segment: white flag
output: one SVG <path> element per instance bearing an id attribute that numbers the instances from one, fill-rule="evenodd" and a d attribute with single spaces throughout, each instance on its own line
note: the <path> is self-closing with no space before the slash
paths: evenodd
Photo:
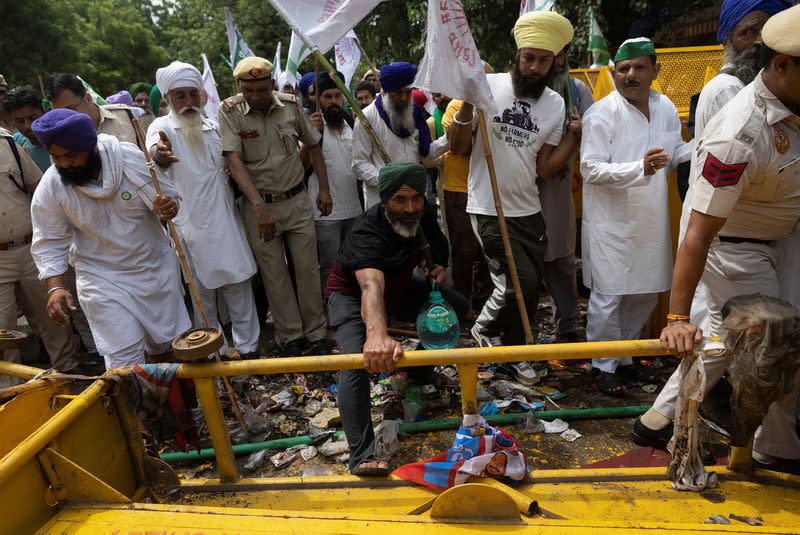
<path id="1" fill-rule="evenodd" d="M 289 49 L 286 62 L 285 70 L 287 73 L 287 81 L 290 83 L 295 84 L 299 78 L 298 73 L 299 66 L 305 58 L 309 56 L 312 50 L 292 31 Z"/>
<path id="2" fill-rule="evenodd" d="M 268 0 L 290 26 L 297 25 L 318 48 L 324 54 L 331 50 L 336 42 L 343 37 L 371 12 L 382 0 Z"/>
<path id="3" fill-rule="evenodd" d="M 349 87 L 353 76 L 360 61 L 361 57 L 361 52 L 358 46 L 357 37 L 354 31 L 351 31 L 337 42 L 334 48 L 335 52 L 336 68 L 344 76 L 344 86 Z"/>
<path id="4" fill-rule="evenodd" d="M 255 55 L 243 38 L 233 21 L 232 15 L 229 9 L 225 7 L 225 11 L 227 32 L 230 54 L 231 64 L 234 68 L 238 62 L 243 58 Z"/>
<path id="5" fill-rule="evenodd" d="M 496 113 L 497 108 L 487 81 L 482 62 L 465 16 L 461 0 L 429 0 L 428 7 L 426 48 L 413 85 L 422 90 L 441 93 L 449 97 L 469 102 L 488 113 Z"/>
<path id="6" fill-rule="evenodd" d="M 279 80 L 281 73 L 280 61 L 281 53 L 281 42 L 278 43 L 273 63 L 272 80 L 273 78 L 276 82 Z"/>
<path id="7" fill-rule="evenodd" d="M 519 14 L 521 15 L 528 12 L 539 11 L 551 11 L 553 8 L 556 0 L 521 0 L 520 5 L 520 10 Z"/>
<path id="8" fill-rule="evenodd" d="M 203 87 L 203 93 L 207 100 L 204 106 L 204 110 L 207 117 L 217 122 L 218 109 L 220 102 L 215 80 L 206 55 L 205 54 L 201 54 L 203 62 L 203 71 L 202 75 Z"/>

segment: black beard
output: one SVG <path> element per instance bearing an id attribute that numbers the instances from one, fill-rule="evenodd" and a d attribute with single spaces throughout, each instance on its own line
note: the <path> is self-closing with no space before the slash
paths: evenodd
<path id="1" fill-rule="evenodd" d="M 70 185 L 78 187 L 86 185 L 98 175 L 101 168 L 101 161 L 98 150 L 94 149 L 89 155 L 88 163 L 82 167 L 72 167 L 68 169 L 64 169 L 56 166 L 62 181 L 66 185 Z"/>
<path id="2" fill-rule="evenodd" d="M 518 61 L 514 64 L 511 75 L 514 93 L 517 98 L 523 98 L 536 99 L 540 98 L 545 89 L 550 82 L 554 71 L 552 66 L 547 75 L 535 80 L 531 80 L 521 72 Z"/>
<path id="3" fill-rule="evenodd" d="M 733 61 L 732 74 L 745 84 L 752 82 L 762 67 L 761 56 L 762 45 L 758 44 L 754 44 L 737 54 Z"/>
<path id="4" fill-rule="evenodd" d="M 344 121 L 345 114 L 343 109 L 336 105 L 332 105 L 322 111 L 322 115 L 327 123 L 334 127 L 340 127 Z"/>

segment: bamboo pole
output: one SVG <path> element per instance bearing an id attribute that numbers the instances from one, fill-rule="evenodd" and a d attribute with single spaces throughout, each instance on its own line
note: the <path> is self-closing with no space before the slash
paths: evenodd
<path id="1" fill-rule="evenodd" d="M 200 297 L 186 256 L 172 220 L 166 220 L 168 231 L 172 240 L 182 268 L 191 296 L 205 326 L 210 327 L 205 308 Z M 149 171 L 157 194 L 161 196 L 161 190 L 153 162 L 146 144 L 138 118 L 133 118 L 132 121 L 138 142 L 143 150 Z M 233 409 L 234 413 L 243 432 L 249 437 L 249 432 L 245 424 L 233 390 L 226 377 L 221 377 Z M 221 356 L 218 350 L 213 353 L 217 363 L 222 362 Z"/>
<path id="2" fill-rule="evenodd" d="M 535 344 L 529 319 L 517 272 L 502 206 L 489 138 L 483 111 L 479 109 L 477 111 L 479 128 L 484 149 L 491 185 L 494 202 L 500 231 L 514 291 L 521 317 L 523 329 L 527 344 Z"/>
<path id="3" fill-rule="evenodd" d="M 319 82 L 319 60 L 315 55 L 315 70 L 314 87 L 315 105 L 315 109 L 316 113 L 320 113 L 320 105 Z"/>

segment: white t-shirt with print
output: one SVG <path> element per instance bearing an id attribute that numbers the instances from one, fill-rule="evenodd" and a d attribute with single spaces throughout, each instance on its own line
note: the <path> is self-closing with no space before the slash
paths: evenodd
<path id="1" fill-rule="evenodd" d="M 539 99 L 515 98 L 510 73 L 486 75 L 499 112 L 496 116 L 485 115 L 504 215 L 508 217 L 523 217 L 535 214 L 542 211 L 536 182 L 537 176 L 536 157 L 543 144 L 557 146 L 561 139 L 565 106 L 562 96 L 547 87 Z M 487 163 L 480 133 L 475 133 L 469 171 L 467 213 L 496 216 Z"/>

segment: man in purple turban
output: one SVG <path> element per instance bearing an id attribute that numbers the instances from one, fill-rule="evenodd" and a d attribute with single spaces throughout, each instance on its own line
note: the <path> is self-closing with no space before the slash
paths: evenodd
<path id="1" fill-rule="evenodd" d="M 382 66 L 380 77 L 382 92 L 372 103 L 363 110 L 377 137 L 393 162 L 411 162 L 422 163 L 427 166 L 433 165 L 433 161 L 447 150 L 448 146 L 446 135 L 432 142 L 424 110 L 413 103 L 411 87 L 418 68 L 409 62 L 394 62 Z M 378 191 L 378 173 L 384 163 L 379 153 L 361 124 L 357 121 L 353 134 L 353 169 L 357 178 L 363 182 L 366 209 L 380 202 Z"/>
<path id="2" fill-rule="evenodd" d="M 98 351 L 104 357 L 107 368 L 145 363 L 145 354 L 159 355 L 167 352 L 173 338 L 191 326 L 182 298 L 178 267 L 159 219 L 172 219 L 178 212 L 177 196 L 170 182 L 161 177 L 162 194 L 156 194 L 148 167 L 138 147 L 105 134 L 97 134 L 91 117 L 68 109 L 55 109 L 33 122 L 32 131 L 50 154 L 54 165 L 47 170 L 34 193 L 31 204 L 33 232 L 31 251 L 41 279 L 45 281 L 48 289 L 47 309 L 51 319 L 61 325 L 68 324 L 70 312 L 75 310 L 74 297 L 66 287 L 65 276 L 69 263 L 75 267 L 77 281 L 77 297 L 89 322 Z"/>

